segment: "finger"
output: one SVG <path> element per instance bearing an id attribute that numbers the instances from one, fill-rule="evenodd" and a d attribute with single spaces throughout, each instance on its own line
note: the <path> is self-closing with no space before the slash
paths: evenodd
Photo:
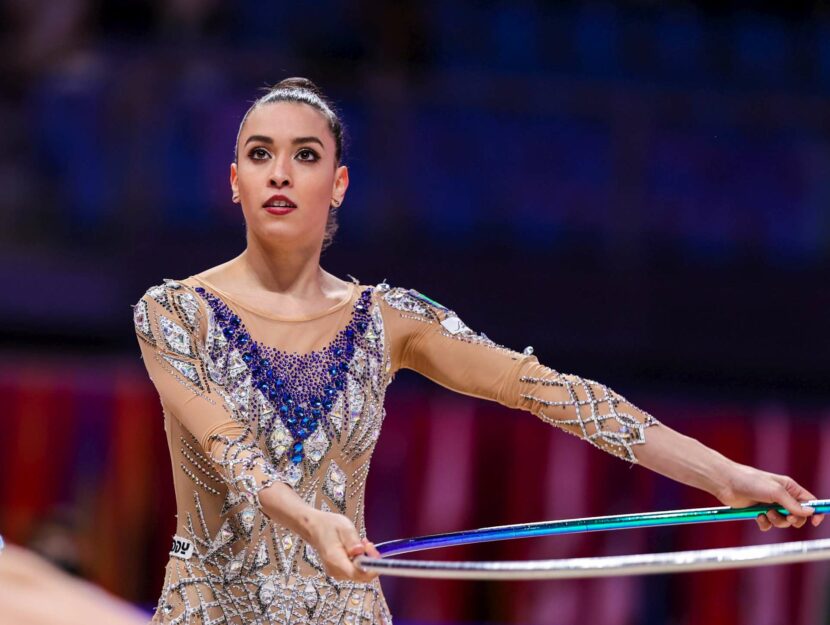
<path id="1" fill-rule="evenodd" d="M 351 558 L 341 540 L 339 545 L 333 544 L 327 549 L 325 553 L 319 553 L 323 557 L 325 572 L 336 580 L 345 581 L 351 579 L 354 572 L 354 565 Z"/>
<path id="2" fill-rule="evenodd" d="M 373 558 L 377 558 L 378 559 L 382 557 L 380 553 L 376 547 L 373 542 L 366 541 L 366 551 L 369 556 Z"/>
<path id="3" fill-rule="evenodd" d="M 331 576 L 338 580 L 344 581 L 353 579 L 355 571 L 355 567 L 351 560 L 346 556 L 345 552 L 341 552 L 329 558 L 327 570 Z"/>
<path id="4" fill-rule="evenodd" d="M 350 522 L 347 526 L 346 524 L 338 528 L 338 534 L 345 549 L 350 558 L 352 558 L 363 553 L 364 549 L 363 544 L 356 530 Z"/>
<path id="5" fill-rule="evenodd" d="M 355 559 L 352 562 L 354 569 L 353 580 L 366 583 L 371 581 L 377 577 L 378 573 L 373 571 L 364 569 Z M 364 558 L 367 554 L 361 554 Z"/>
<path id="6" fill-rule="evenodd" d="M 362 538 L 362 542 L 366 555 L 370 557 L 375 558 L 380 557 L 380 555 L 373 543 L 366 538 Z"/>
<path id="7" fill-rule="evenodd" d="M 776 510 L 772 509 L 766 512 L 766 516 L 774 527 L 780 528 L 784 528 L 789 527 L 790 524 L 789 521 L 776 511 Z"/>
<path id="8" fill-rule="evenodd" d="M 363 541 L 364 555 L 370 558 L 380 559 L 381 555 L 373 543 L 364 537 Z M 362 580 L 367 582 L 378 577 L 378 572 L 376 571 L 364 569 L 360 564 L 356 562 L 357 569 L 367 576 Z"/>
<path id="9" fill-rule="evenodd" d="M 788 515 L 787 520 L 792 527 L 799 528 L 803 526 L 807 521 L 808 517 L 796 517 L 792 515 Z"/>
<path id="10" fill-rule="evenodd" d="M 363 543 L 360 543 L 349 546 L 347 550 L 347 554 L 350 559 L 356 557 L 365 553 L 365 549 Z"/>
<path id="11" fill-rule="evenodd" d="M 772 525 L 768 518 L 764 514 L 760 514 L 756 517 L 756 521 L 760 527 L 761 531 L 768 531 L 771 529 Z"/>
<path id="12" fill-rule="evenodd" d="M 811 522 L 814 527 L 817 527 L 824 519 L 824 514 L 814 514 L 811 518 Z"/>
<path id="13" fill-rule="evenodd" d="M 795 516 L 804 517 L 810 516 L 814 511 L 813 507 L 806 506 L 802 506 L 799 500 L 807 500 L 816 499 L 814 495 L 801 486 L 793 480 L 788 479 L 786 483 L 782 485 L 777 494 L 776 501 L 784 507 L 791 514 Z"/>
<path id="14" fill-rule="evenodd" d="M 366 548 L 363 542 L 360 542 L 349 547 L 347 554 L 349 558 L 350 567 L 348 572 L 349 578 L 355 581 L 366 583 L 377 577 L 378 573 L 367 571 L 358 566 L 354 561 L 355 558 L 362 555 L 366 555 Z"/>

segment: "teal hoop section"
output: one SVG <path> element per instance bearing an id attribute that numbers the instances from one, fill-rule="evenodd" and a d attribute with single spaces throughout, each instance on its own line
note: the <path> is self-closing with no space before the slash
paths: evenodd
<path id="1" fill-rule="evenodd" d="M 773 505 L 757 505 L 744 508 L 715 507 L 584 518 L 492 527 L 383 542 L 376 546 L 383 557 L 378 559 L 361 556 L 354 561 L 363 569 L 383 574 L 412 577 L 479 579 L 546 579 L 639 574 L 732 568 L 830 559 L 830 539 L 692 551 L 666 553 L 522 562 L 466 562 L 426 561 L 394 559 L 398 555 L 431 549 L 494 541 L 589 532 L 753 519 L 773 508 L 786 517 L 789 513 L 784 507 Z M 803 501 L 802 506 L 813 507 L 816 514 L 830 513 L 830 499 Z"/>

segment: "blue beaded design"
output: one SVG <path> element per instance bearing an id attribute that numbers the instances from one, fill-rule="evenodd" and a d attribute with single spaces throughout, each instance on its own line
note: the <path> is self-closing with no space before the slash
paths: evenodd
<path id="1" fill-rule="evenodd" d="M 260 343 L 253 339 L 239 317 L 219 298 L 202 287 L 195 287 L 195 291 L 204 299 L 211 308 L 218 326 L 231 346 L 236 347 L 251 373 L 251 385 L 263 393 L 294 440 L 288 456 L 293 464 L 298 464 L 304 459 L 304 443 L 322 424 L 331 435 L 332 431 L 327 418 L 338 392 L 346 388 L 349 363 L 355 351 L 355 341 L 363 336 L 371 322 L 370 307 L 371 287 L 364 289 L 355 304 L 351 320 L 325 348 L 306 354 L 288 353 Z M 266 435 L 273 430 L 275 416 L 264 425 Z"/>

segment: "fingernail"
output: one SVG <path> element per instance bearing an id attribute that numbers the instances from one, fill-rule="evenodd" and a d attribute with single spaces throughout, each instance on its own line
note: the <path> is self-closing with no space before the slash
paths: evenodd
<path id="1" fill-rule="evenodd" d="M 809 506 L 802 506 L 802 508 L 806 511 L 810 513 L 812 513 L 816 510 L 813 507 Z"/>
<path id="2" fill-rule="evenodd" d="M 787 517 L 787 521 L 791 523 L 794 523 L 795 521 L 795 517 L 792 515 L 788 515 Z"/>

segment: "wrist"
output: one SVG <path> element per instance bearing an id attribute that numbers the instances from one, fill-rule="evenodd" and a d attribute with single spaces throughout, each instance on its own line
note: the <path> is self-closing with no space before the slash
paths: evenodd
<path id="1" fill-rule="evenodd" d="M 260 501 L 264 512 L 273 520 L 284 526 L 306 541 L 310 536 L 316 515 L 320 512 L 305 502 L 287 483 L 277 482 L 260 492 Z"/>
<path id="2" fill-rule="evenodd" d="M 721 468 L 716 491 L 709 491 L 722 502 L 731 506 L 737 489 L 735 485 L 740 483 L 743 472 L 752 467 L 733 461 L 729 461 L 729 463 Z"/>
<path id="3" fill-rule="evenodd" d="M 638 449 L 638 459 L 640 464 L 669 478 L 704 491 L 722 500 L 724 494 L 731 489 L 738 464 L 695 439 L 679 433 L 662 424 L 662 427 L 650 429 L 648 441 Z"/>
<path id="4" fill-rule="evenodd" d="M 708 447 L 696 440 L 692 439 L 696 453 L 691 453 L 688 457 L 690 478 L 685 482 L 710 494 L 721 501 L 726 493 L 731 489 L 737 464 L 717 451 Z"/>

